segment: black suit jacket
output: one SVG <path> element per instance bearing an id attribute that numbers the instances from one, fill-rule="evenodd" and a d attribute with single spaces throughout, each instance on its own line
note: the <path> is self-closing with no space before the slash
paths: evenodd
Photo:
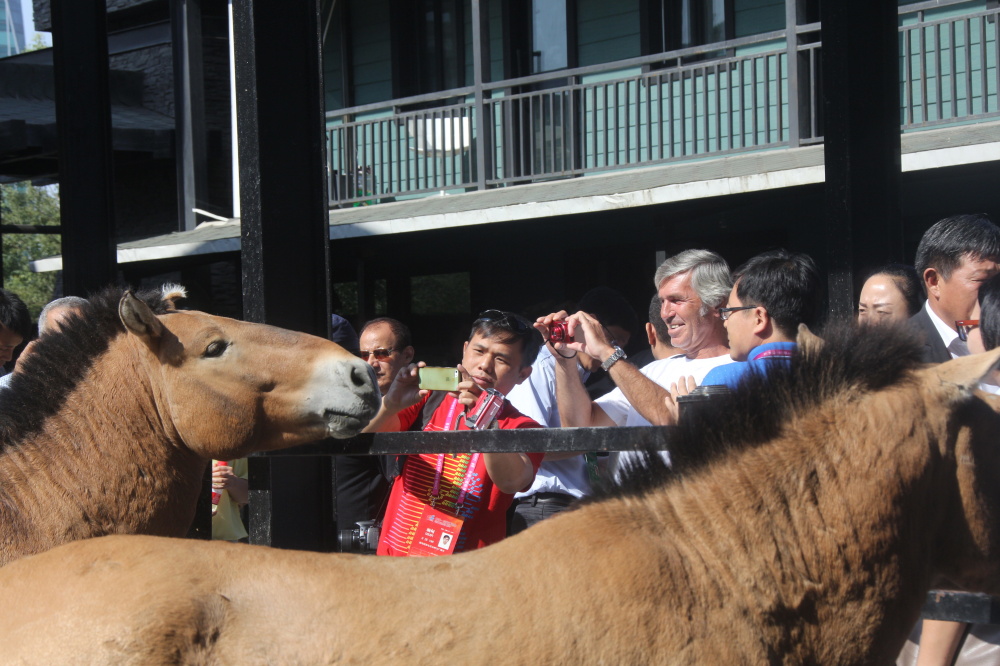
<path id="1" fill-rule="evenodd" d="M 922 355 L 922 360 L 927 363 L 941 363 L 951 360 L 952 356 L 945 346 L 937 329 L 927 312 L 922 309 L 908 321 L 923 335 L 925 343 Z"/>

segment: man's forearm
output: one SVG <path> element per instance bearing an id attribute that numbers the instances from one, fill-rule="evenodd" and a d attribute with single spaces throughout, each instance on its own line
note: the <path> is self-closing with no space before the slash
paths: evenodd
<path id="1" fill-rule="evenodd" d="M 670 393 L 667 389 L 660 386 L 641 373 L 639 369 L 627 362 L 617 362 L 610 368 L 609 374 L 617 386 L 636 411 L 653 425 L 674 425 L 674 420 L 672 414 L 665 404 L 665 400 Z"/>
<path id="2" fill-rule="evenodd" d="M 592 402 L 580 377 L 576 362 L 571 363 L 557 362 L 555 367 L 556 387 L 556 400 L 562 427 L 587 427 L 591 426 Z"/>
<path id="3" fill-rule="evenodd" d="M 398 410 L 394 411 L 386 408 L 384 402 L 379 410 L 369 423 L 362 431 L 366 433 L 383 432 L 396 432 L 400 430 L 400 425 L 398 415 Z"/>
<path id="4" fill-rule="evenodd" d="M 530 486 L 534 477 L 534 469 L 529 457 L 523 453 L 484 453 L 483 457 L 487 472 L 495 485 L 503 492 L 512 494 Z"/>

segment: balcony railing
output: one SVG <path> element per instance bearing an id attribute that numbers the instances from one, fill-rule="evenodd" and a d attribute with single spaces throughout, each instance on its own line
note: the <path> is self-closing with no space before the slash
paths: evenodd
<path id="1" fill-rule="evenodd" d="M 472 86 L 327 113 L 331 206 L 360 205 L 440 193 L 464 192 L 716 156 L 821 142 L 819 24 L 797 27 L 791 51 L 785 30 L 683 50 L 486 84 L 479 106 Z M 900 9 L 901 121 L 904 131 L 998 116 L 998 8 L 946 18 L 928 18 L 927 11 L 958 3 L 936 0 Z"/>

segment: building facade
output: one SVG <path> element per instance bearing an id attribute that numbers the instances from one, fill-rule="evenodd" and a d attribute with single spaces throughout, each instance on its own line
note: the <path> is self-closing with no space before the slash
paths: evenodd
<path id="1" fill-rule="evenodd" d="M 472 315 L 492 306 L 538 315 L 566 305 L 598 283 L 617 287 L 642 311 L 652 292 L 651 274 L 662 257 L 692 246 L 714 248 L 735 264 L 766 248 L 783 246 L 810 253 L 826 267 L 829 242 L 823 220 L 825 204 L 823 33 L 817 0 L 395 0 L 324 0 L 319 5 L 324 87 L 333 308 L 358 323 L 384 313 L 412 323 L 419 346 L 443 360 L 451 354 Z M 904 259 L 910 260 L 923 229 L 944 215 L 977 210 L 1000 215 L 994 183 L 1000 166 L 996 2 L 937 0 L 898 5 L 901 168 L 899 201 Z M 117 173 L 120 202 L 134 201 L 119 218 L 119 267 L 133 282 L 174 276 L 204 287 L 208 304 L 239 271 L 240 226 L 231 185 L 230 70 L 226 55 L 225 2 L 199 3 L 207 160 L 202 163 L 206 209 L 223 220 L 200 217 L 198 228 L 183 225 L 177 212 L 176 149 Z M 114 68 L 142 74 L 136 110 L 169 120 L 176 134 L 177 28 L 165 0 L 108 2 L 111 34 L 130 46 L 111 58 Z M 35 0 L 36 21 L 44 28 L 48 2 Z M 38 262 L 40 270 L 59 267 L 55 260 Z"/>

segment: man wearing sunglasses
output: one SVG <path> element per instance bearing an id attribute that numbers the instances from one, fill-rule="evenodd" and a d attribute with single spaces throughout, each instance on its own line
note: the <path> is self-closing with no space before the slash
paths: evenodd
<path id="1" fill-rule="evenodd" d="M 336 459 L 337 510 L 337 531 L 354 530 L 358 521 L 379 520 L 386 505 L 391 479 L 399 473 L 395 456 L 343 455 Z M 371 366 L 375 373 L 378 386 L 383 395 L 389 388 L 396 373 L 411 362 L 414 355 L 409 327 L 397 320 L 387 317 L 380 317 L 367 322 L 355 338 L 356 354 Z"/>
<path id="2" fill-rule="evenodd" d="M 734 272 L 735 283 L 729 296 L 727 307 L 719 309 L 728 334 L 731 358 L 739 362 L 712 369 L 702 380 L 701 385 L 726 385 L 734 388 L 746 372 L 765 371 L 771 363 L 787 363 L 793 354 L 799 323 L 814 326 L 819 298 L 820 277 L 815 263 L 808 255 L 790 253 L 784 250 L 777 250 L 755 256 Z"/>
<path id="3" fill-rule="evenodd" d="M 381 555 L 435 555 L 473 550 L 503 539 L 506 532 L 506 514 L 515 492 L 529 488 L 544 454 L 508 453 L 438 454 L 409 454 L 400 476 L 393 483 L 377 553 Z M 448 392 L 424 429 L 428 431 L 470 430 L 469 411 L 490 388 L 505 396 L 531 374 L 531 367 L 542 341 L 537 331 L 524 319 L 507 311 L 487 310 L 476 319 L 463 349 L 462 362 L 457 366 L 462 376 L 457 391 Z M 406 431 L 416 420 L 433 392 L 419 388 L 419 362 L 399 370 L 383 398 L 381 409 L 365 430 L 369 432 Z M 537 423 L 519 412 L 504 399 L 492 427 L 503 429 L 540 427 Z"/>
<path id="4" fill-rule="evenodd" d="M 924 287 L 927 298 L 922 309 L 909 321 L 925 335 L 924 361 L 931 363 L 943 362 L 970 354 L 963 333 L 958 327 L 970 325 L 957 323 L 976 319 L 975 315 L 979 286 L 998 273 L 1000 254 L 1000 231 L 985 214 L 951 216 L 936 223 L 925 232 L 917 249 L 915 267 Z"/>
<path id="5" fill-rule="evenodd" d="M 375 372 L 378 385 L 382 395 L 385 395 L 397 373 L 413 361 L 414 353 L 409 329 L 400 321 L 387 317 L 380 317 L 366 323 L 360 335 L 360 358 L 369 364 Z"/>

